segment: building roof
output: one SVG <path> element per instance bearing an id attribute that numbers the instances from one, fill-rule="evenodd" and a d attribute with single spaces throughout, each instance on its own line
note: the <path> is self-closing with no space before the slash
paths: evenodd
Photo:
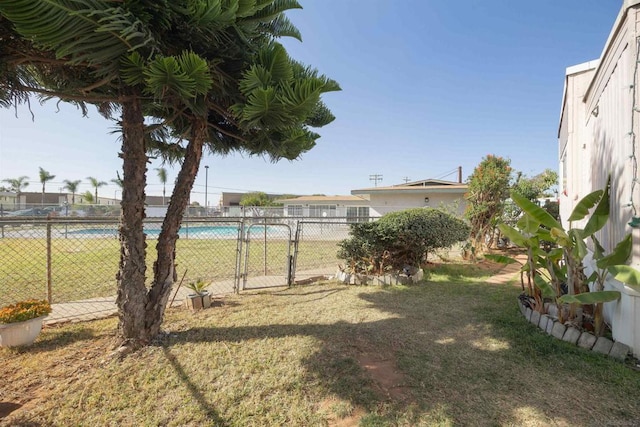
<path id="1" fill-rule="evenodd" d="M 410 182 L 394 185 L 391 187 L 414 187 L 418 186 L 423 187 L 427 186 L 450 185 L 460 185 L 461 183 L 450 181 L 434 179 L 426 179 L 422 180 Z"/>
<path id="2" fill-rule="evenodd" d="M 303 202 L 350 202 L 355 201 L 368 202 L 368 199 L 361 196 L 347 195 L 337 195 L 333 196 L 302 196 L 295 198 L 285 199 L 281 199 L 277 202 L 292 204 L 290 203 Z"/>
<path id="3" fill-rule="evenodd" d="M 447 181 L 441 181 L 429 179 L 405 184 L 383 187 L 376 187 L 352 190 L 352 195 L 380 194 L 399 193 L 418 193 L 422 194 L 427 193 L 457 193 L 462 194 L 466 193 L 468 189 L 468 185 Z"/>

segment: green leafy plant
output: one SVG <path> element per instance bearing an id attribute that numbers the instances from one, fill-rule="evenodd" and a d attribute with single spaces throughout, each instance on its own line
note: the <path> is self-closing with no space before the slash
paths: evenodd
<path id="1" fill-rule="evenodd" d="M 469 236 L 469 227 L 461 220 L 440 210 L 431 208 L 418 208 L 390 213 L 381 217 L 377 222 L 352 224 L 351 237 L 339 243 L 338 257 L 347 261 L 349 270 L 354 273 L 365 273 L 382 274 L 388 271 L 401 272 L 406 266 L 417 267 L 427 260 L 428 253 L 436 249 L 449 247 L 458 242 L 466 240 Z"/>
<path id="2" fill-rule="evenodd" d="M 640 281 L 640 273 L 624 265 L 631 253 L 632 246 L 631 235 L 626 236 L 607 256 L 595 234 L 604 227 L 609 218 L 610 196 L 610 177 L 604 189 L 592 192 L 579 201 L 569 218 L 570 227 L 566 231 L 557 220 L 544 209 L 515 192 L 511 194 L 514 203 L 522 209 L 523 213 L 517 224 L 517 229 L 505 224 L 499 224 L 500 231 L 517 245 L 527 250 L 527 263 L 521 268 L 528 276 L 528 295 L 533 301 L 534 309 L 544 313 L 544 298 L 552 299 L 557 305 L 560 322 L 576 319 L 578 305 L 593 306 L 594 327 L 596 335 L 603 334 L 603 304 L 620 298 L 619 291 L 604 291 L 604 284 L 609 274 L 621 281 Z M 591 239 L 593 247 L 593 257 L 596 266 L 594 271 L 588 278 L 584 272 L 584 260 L 588 253 L 587 245 L 584 239 Z M 540 247 L 542 242 L 551 242 L 557 245 L 555 249 L 545 250 Z M 588 217 L 584 228 L 573 227 L 573 223 Z M 566 317 L 563 308 L 565 304 L 569 304 L 569 311 Z M 566 283 L 566 293 L 562 287 Z"/>
<path id="3" fill-rule="evenodd" d="M 198 279 L 198 280 L 189 283 L 185 285 L 187 288 L 193 290 L 196 294 L 201 296 L 205 294 L 206 294 L 207 290 L 206 289 L 208 285 L 209 284 L 202 279 Z"/>
<path id="4" fill-rule="evenodd" d="M 21 322 L 47 315 L 51 312 L 51 306 L 47 301 L 31 299 L 15 303 L 15 304 L 6 306 L 0 309 L 0 324 L 4 324 Z"/>

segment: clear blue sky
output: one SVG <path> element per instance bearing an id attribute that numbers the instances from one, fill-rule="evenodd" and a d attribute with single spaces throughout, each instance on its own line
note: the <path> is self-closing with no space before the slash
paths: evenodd
<path id="1" fill-rule="evenodd" d="M 374 186 L 368 175 L 383 174 L 383 185 L 399 184 L 405 176 L 413 180 L 429 178 L 457 179 L 455 174 L 442 176 L 462 165 L 464 181 L 487 153 L 510 158 L 514 168 L 532 177 L 546 168 L 557 169 L 557 130 L 566 67 L 599 58 L 623 0 L 542 0 L 534 2 L 499 0 L 301 0 L 304 9 L 288 13 L 303 35 L 303 44 L 291 39 L 283 41 L 292 56 L 338 81 L 344 90 L 326 95 L 324 99 L 338 119 L 321 130 L 317 146 L 298 161 L 273 164 L 264 159 L 238 155 L 204 157 L 191 199 L 204 203 L 205 165 L 209 165 L 208 182 L 209 205 L 216 205 L 220 192 L 238 190 L 304 194 L 349 194 L 352 189 Z M 64 179 L 83 179 L 82 191 L 89 190 L 87 175 L 109 182 L 121 168 L 118 141 L 114 126 L 92 111 L 84 120 L 75 108 L 50 102 L 43 107 L 33 102 L 34 121 L 25 105 L 15 110 L 0 110 L 0 179 L 29 175 L 31 182 L 27 191 L 39 191 L 38 172 L 39 165 L 57 176 L 47 186 L 47 191 L 58 191 Z M 157 161 L 149 165 L 147 194 L 161 195 L 161 185 L 153 168 L 161 166 Z M 101 187 L 101 195 L 113 197 L 117 186 Z M 178 169 L 169 167 L 169 182 L 173 182 Z"/>

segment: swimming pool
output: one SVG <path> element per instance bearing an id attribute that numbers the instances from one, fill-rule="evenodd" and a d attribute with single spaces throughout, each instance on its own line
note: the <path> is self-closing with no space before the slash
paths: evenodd
<path id="1" fill-rule="evenodd" d="M 234 238 L 238 236 L 240 225 L 222 225 L 212 226 L 190 225 L 183 225 L 178 233 L 181 238 Z M 68 230 L 67 235 L 94 237 L 103 237 L 118 236 L 118 228 L 87 228 L 85 229 Z M 145 232 L 148 238 L 158 238 L 161 228 L 155 225 L 150 227 L 145 227 Z M 271 234 L 273 231 L 271 227 L 267 227 L 267 234 Z M 265 227 L 259 227 L 263 232 Z M 255 229 L 255 225 L 252 229 L 253 234 Z"/>

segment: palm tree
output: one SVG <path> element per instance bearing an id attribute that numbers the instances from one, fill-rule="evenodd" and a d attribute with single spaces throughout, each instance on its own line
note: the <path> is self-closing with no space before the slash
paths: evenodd
<path id="1" fill-rule="evenodd" d="M 14 179 L 4 179 L 3 181 L 9 184 L 9 190 L 16 193 L 17 207 L 20 208 L 20 197 L 22 192 L 29 184 L 28 179 L 30 178 L 27 176 L 21 176 Z"/>
<path id="2" fill-rule="evenodd" d="M 65 185 L 63 188 L 71 192 L 72 192 L 72 205 L 76 204 L 75 203 L 75 195 L 78 189 L 78 187 L 81 182 L 81 180 L 69 181 L 71 180 L 64 180 Z"/>
<path id="3" fill-rule="evenodd" d="M 98 193 L 98 188 L 102 186 L 107 185 L 107 183 L 103 181 L 99 181 L 99 180 L 91 176 L 86 178 L 90 181 L 91 186 L 94 187 L 95 191 L 93 199 L 94 204 L 99 204 Z"/>
<path id="4" fill-rule="evenodd" d="M 52 175 L 41 167 L 39 167 L 39 177 L 40 181 L 42 184 L 42 193 L 41 204 L 44 204 L 45 192 L 45 186 L 46 182 L 47 182 L 54 179 L 56 175 Z"/>
<path id="5" fill-rule="evenodd" d="M 167 176 L 167 172 L 166 168 L 162 167 L 158 168 L 156 168 L 157 174 L 159 179 L 163 185 L 163 195 L 162 204 L 165 205 L 165 196 L 166 190 Z"/>
<path id="6" fill-rule="evenodd" d="M 120 113 L 124 186 L 120 233 L 121 255 L 118 279 L 119 334 L 127 346 L 134 347 L 151 342 L 159 332 L 172 285 L 176 279 L 175 251 L 178 233 L 205 147 L 213 152 L 226 153 L 235 151 L 268 156 L 274 161 L 284 158 L 293 160 L 312 148 L 319 136 L 308 128 L 324 126 L 334 118 L 319 98 L 322 93 L 340 89 L 336 82 L 293 60 L 275 39 L 284 36 L 301 37 L 298 31 L 288 20 L 283 11 L 300 7 L 296 0 L 224 1 L 222 8 L 157 8 L 153 2 L 111 2 L 80 0 L 62 2 L 42 0 L 3 0 L 0 4 L 0 28 L 9 35 L 2 44 L 4 69 L 0 77 L 12 97 L 0 95 L 0 105 L 26 102 L 28 93 L 38 93 L 72 102 L 96 104 L 100 112 L 109 117 L 116 111 Z M 157 153 L 182 162 L 156 248 L 157 253 L 150 290 L 145 285 L 144 194 L 148 156 Z M 145 128 L 145 116 L 158 119 L 164 126 L 153 125 Z M 41 16 L 57 25 L 44 26 Z M 153 139 L 148 136 L 167 136 L 171 138 Z"/>

